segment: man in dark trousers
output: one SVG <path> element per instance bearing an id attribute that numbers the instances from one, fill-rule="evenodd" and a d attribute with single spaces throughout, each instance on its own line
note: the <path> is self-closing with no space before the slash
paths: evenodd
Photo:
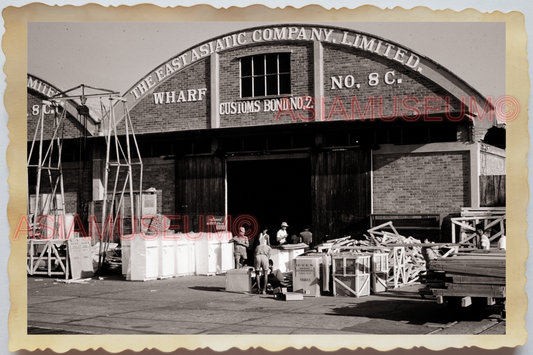
<path id="1" fill-rule="evenodd" d="M 304 244 L 308 245 L 309 248 L 305 249 L 308 250 L 311 248 L 312 248 L 312 242 L 313 242 L 312 238 L 312 234 L 309 230 L 309 226 L 306 226 L 302 232 L 300 234 L 301 239 Z"/>

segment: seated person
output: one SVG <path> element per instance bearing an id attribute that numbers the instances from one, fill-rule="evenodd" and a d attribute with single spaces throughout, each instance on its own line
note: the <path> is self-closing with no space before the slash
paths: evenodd
<path id="1" fill-rule="evenodd" d="M 482 222 L 476 225 L 477 244 L 477 248 L 480 249 L 486 250 L 490 250 L 490 242 L 489 235 L 490 237 L 491 228 L 489 228 L 485 230 Z"/>
<path id="2" fill-rule="evenodd" d="M 273 288 L 284 287 L 284 278 L 283 274 L 279 269 L 273 270 L 273 262 L 271 259 L 267 262 L 269 263 L 267 282 Z"/>

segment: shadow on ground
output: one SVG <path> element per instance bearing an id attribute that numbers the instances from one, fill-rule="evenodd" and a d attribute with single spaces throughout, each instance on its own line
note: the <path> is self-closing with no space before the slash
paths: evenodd
<path id="1" fill-rule="evenodd" d="M 480 321 L 486 318 L 493 313 L 492 309 L 485 307 L 470 307 L 464 308 L 450 307 L 444 304 L 438 304 L 433 300 L 424 301 L 396 300 L 393 299 L 388 301 L 382 300 L 372 300 L 355 303 L 347 306 L 330 309 L 334 313 L 326 313 L 329 315 L 364 317 L 374 319 L 383 319 L 398 322 L 404 322 L 404 324 L 422 325 L 428 323 L 442 323 L 443 325 L 454 321 Z"/>
<path id="2" fill-rule="evenodd" d="M 199 286 L 193 286 L 188 288 L 190 289 L 202 291 L 221 292 L 225 291 L 225 288 L 223 287 L 217 287 Z"/>
<path id="3" fill-rule="evenodd" d="M 52 334 L 65 335 L 86 334 L 86 333 L 71 331 L 66 330 L 50 329 L 46 328 L 36 327 L 29 326 L 28 328 L 27 326 L 27 334 L 30 335 L 39 335 Z"/>

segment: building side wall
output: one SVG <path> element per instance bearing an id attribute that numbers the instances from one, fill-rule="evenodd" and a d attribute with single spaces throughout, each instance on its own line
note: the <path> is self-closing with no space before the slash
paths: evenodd
<path id="1" fill-rule="evenodd" d="M 506 175 L 505 155 L 500 155 L 489 151 L 485 152 L 482 151 L 480 155 L 481 175 Z"/>
<path id="2" fill-rule="evenodd" d="M 163 214 L 172 214 L 175 210 L 175 164 L 174 160 L 163 160 L 159 158 L 143 158 L 143 182 L 142 191 L 153 188 L 157 191 L 157 212 Z M 133 164 L 132 169 L 133 190 L 138 192 L 140 180 L 140 167 Z M 117 187 L 118 195 L 122 191 L 127 175 L 127 170 L 123 167 L 120 172 Z M 115 181 L 116 167 L 111 167 L 109 175 L 108 186 L 108 194 L 112 193 Z M 129 186 L 125 191 L 129 193 Z M 130 204 L 129 202 L 124 206 L 128 207 Z"/>
<path id="3" fill-rule="evenodd" d="M 84 197 L 88 203 L 91 200 L 92 188 L 91 180 L 92 172 L 92 164 L 88 163 L 83 167 L 82 163 L 76 162 L 62 163 L 63 178 L 65 201 L 65 213 L 82 213 L 78 206 L 78 199 Z M 40 194 L 50 194 L 53 190 L 53 185 L 51 186 L 47 170 L 42 170 L 40 188 Z M 37 171 L 35 167 L 28 169 L 28 178 L 30 182 L 29 191 L 30 195 L 35 195 L 36 191 Z M 59 175 L 57 171 L 51 170 L 53 184 L 55 184 Z M 58 183 L 56 190 L 56 195 L 62 194 Z M 41 201 L 38 205 L 42 206 Z M 41 195 L 40 199 L 44 198 Z"/>
<path id="4" fill-rule="evenodd" d="M 470 179 L 469 152 L 452 152 L 417 154 L 380 154 L 375 151 L 373 159 L 373 208 L 375 214 L 412 214 L 439 213 L 445 216 L 451 213 L 460 212 L 461 207 L 470 206 L 470 192 L 469 187 Z"/>
<path id="5" fill-rule="evenodd" d="M 161 191 L 161 195 L 158 194 L 157 208 L 159 213 L 164 214 L 172 214 L 175 210 L 175 164 L 174 160 L 166 160 L 162 161 L 158 158 L 154 158 L 152 159 L 143 159 L 143 190 L 144 190 L 154 187 L 157 191 Z"/>

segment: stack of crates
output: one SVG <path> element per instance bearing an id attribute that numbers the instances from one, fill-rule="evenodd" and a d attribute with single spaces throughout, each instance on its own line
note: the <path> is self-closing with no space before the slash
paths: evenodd
<path id="1" fill-rule="evenodd" d="M 371 255 L 359 254 L 348 254 L 340 253 L 332 256 L 332 264 L 333 292 L 334 296 L 349 296 L 354 297 L 368 296 L 370 292 Z"/>
<path id="2" fill-rule="evenodd" d="M 387 287 L 387 282 L 389 266 L 389 253 L 372 253 L 372 262 L 371 285 L 371 291 L 374 293 L 386 292 L 388 288 Z"/>

